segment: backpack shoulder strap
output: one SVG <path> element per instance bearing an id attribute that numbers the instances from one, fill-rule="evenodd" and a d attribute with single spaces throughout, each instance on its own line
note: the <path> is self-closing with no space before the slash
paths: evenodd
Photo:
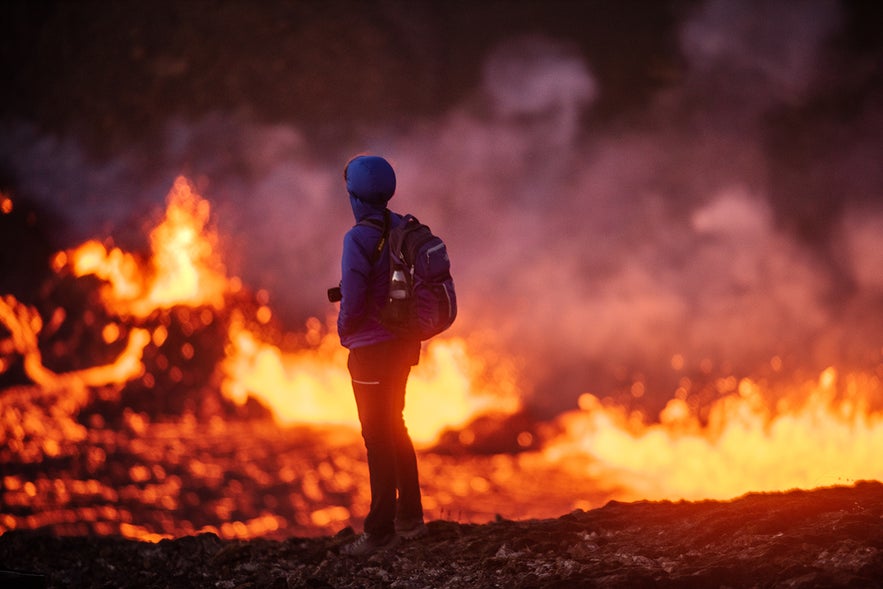
<path id="1" fill-rule="evenodd" d="M 396 231 L 391 233 L 389 237 L 390 249 L 391 253 L 397 258 L 404 259 L 403 245 L 407 235 L 411 231 L 412 231 L 417 221 L 411 214 L 405 214 L 403 217 L 404 222 L 398 227 Z"/>
<path id="2" fill-rule="evenodd" d="M 371 264 L 372 266 L 377 263 L 389 238 L 390 228 L 390 213 L 389 209 L 384 209 L 384 219 L 382 225 L 373 219 L 366 219 L 359 221 L 358 225 L 369 225 L 381 229 L 381 237 L 372 252 L 371 259 Z"/>

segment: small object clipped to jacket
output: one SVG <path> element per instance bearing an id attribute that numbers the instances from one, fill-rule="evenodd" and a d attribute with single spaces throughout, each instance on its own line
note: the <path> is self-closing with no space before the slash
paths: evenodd
<path id="1" fill-rule="evenodd" d="M 389 295 L 381 314 L 381 321 L 386 328 L 400 337 L 407 339 L 426 340 L 449 328 L 457 316 L 457 304 L 453 281 L 450 270 L 450 262 L 445 243 L 413 215 L 405 214 L 403 223 L 394 228 L 390 227 L 389 210 L 384 216 L 383 233 L 372 257 L 372 264 L 376 262 L 388 243 L 390 262 L 390 276 Z M 375 221 L 366 219 L 365 223 L 377 226 Z"/>

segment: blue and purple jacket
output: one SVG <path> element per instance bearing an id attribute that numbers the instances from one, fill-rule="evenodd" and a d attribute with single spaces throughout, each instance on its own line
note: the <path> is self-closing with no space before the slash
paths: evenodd
<path id="1" fill-rule="evenodd" d="M 372 265 L 372 257 L 382 234 L 382 226 L 387 203 L 395 191 L 395 174 L 386 160 L 376 156 L 360 156 L 350 161 L 346 169 L 345 176 L 352 210 L 357 223 L 344 236 L 341 270 L 341 290 L 342 296 L 337 324 L 341 343 L 345 348 L 351 349 L 395 339 L 394 335 L 381 324 L 380 313 L 388 297 L 389 264 L 388 243 Z M 403 222 L 402 216 L 390 211 L 391 228 Z M 376 220 L 377 225 L 362 222 L 368 219 Z"/>

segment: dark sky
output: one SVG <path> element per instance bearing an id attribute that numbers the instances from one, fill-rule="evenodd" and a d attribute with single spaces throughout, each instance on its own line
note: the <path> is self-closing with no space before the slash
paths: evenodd
<path id="1" fill-rule="evenodd" d="M 171 114 L 193 115 L 220 109 L 247 109 L 262 120 L 297 122 L 316 133 L 345 133 L 351 125 L 405 122 L 416 115 L 439 112 L 463 99 L 478 83 L 482 61 L 496 42 L 523 34 L 542 34 L 568 42 L 589 57 L 605 89 L 596 110 L 602 115 L 641 105 L 652 91 L 678 77 L 679 61 L 674 24 L 681 12 L 696 2 L 672 1 L 554 1 L 418 2 L 265 1 L 49 2 L 28 0 L 5 2 L 0 49 L 0 65 L 7 90 L 2 97 L 2 114 L 30 118 L 51 131 L 71 131 L 100 141 L 94 147 L 106 149 L 157 130 Z"/>

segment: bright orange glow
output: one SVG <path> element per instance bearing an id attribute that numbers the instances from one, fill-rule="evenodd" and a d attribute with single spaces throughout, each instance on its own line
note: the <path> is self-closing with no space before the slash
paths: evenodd
<path id="1" fill-rule="evenodd" d="M 118 324 L 112 323 L 108 323 L 102 330 L 102 337 L 105 342 L 109 344 L 114 342 L 118 339 L 120 334 L 120 329 Z"/>
<path id="2" fill-rule="evenodd" d="M 101 386 L 112 383 L 121 383 L 140 375 L 144 369 L 141 359 L 142 353 L 149 340 L 149 335 L 145 330 L 136 328 L 131 330 L 126 348 L 114 363 L 65 373 L 58 374 L 44 367 L 40 350 L 37 344 L 37 339 L 42 327 L 42 321 L 36 310 L 20 303 L 12 296 L 0 297 L 0 321 L 11 333 L 13 346 L 23 356 L 26 373 L 34 382 L 47 390 L 81 390 L 87 387 Z"/>
<path id="3" fill-rule="evenodd" d="M 870 402 L 881 397 L 881 381 L 876 375 L 850 374 L 840 379 L 836 370 L 830 368 L 822 372 L 817 380 L 786 391 L 775 391 L 748 378 L 739 381 L 736 393 L 720 398 L 710 409 L 706 422 L 702 424 L 686 400 L 671 399 L 659 416 L 659 423 L 646 425 L 620 408 L 603 406 L 595 396 L 585 393 L 580 399 L 580 410 L 559 418 L 564 432 L 544 449 L 545 458 L 569 468 L 613 478 L 627 487 L 627 499 L 729 499 L 751 491 L 770 491 L 843 484 L 864 479 L 883 479 L 883 413 L 869 410 Z"/>
<path id="4" fill-rule="evenodd" d="M 250 394 L 272 409 L 277 422 L 283 425 L 311 423 L 358 425 L 349 374 L 346 367 L 347 351 L 340 346 L 336 335 L 330 330 L 324 335 L 314 335 L 318 340 L 317 347 L 285 353 L 276 346 L 261 341 L 256 335 L 242 327 L 241 319 L 231 322 L 229 347 L 222 367 L 226 378 L 221 388 L 227 397 L 242 404 Z M 493 383 L 481 378 L 486 369 L 479 358 L 468 355 L 466 341 L 459 339 L 439 339 L 426 346 L 420 363 L 413 371 L 409 381 L 405 412 L 405 418 L 414 443 L 430 444 L 446 428 L 461 427 L 474 418 L 485 413 L 511 414 L 520 407 L 513 373 L 496 373 Z"/>
<path id="5" fill-rule="evenodd" d="M 196 194 L 185 178 L 178 177 L 169 193 L 165 220 L 150 233 L 152 255 L 147 268 L 143 269 L 136 257 L 117 248 L 106 248 L 101 242 L 89 241 L 70 253 L 70 262 L 77 277 L 92 274 L 108 282 L 104 294 L 104 300 L 109 309 L 122 315 L 145 317 L 157 309 L 169 308 L 176 305 L 198 306 L 209 305 L 219 309 L 224 305 L 223 296 L 227 289 L 225 271 L 215 250 L 217 239 L 215 233 L 207 228 L 210 212 L 209 203 Z"/>

